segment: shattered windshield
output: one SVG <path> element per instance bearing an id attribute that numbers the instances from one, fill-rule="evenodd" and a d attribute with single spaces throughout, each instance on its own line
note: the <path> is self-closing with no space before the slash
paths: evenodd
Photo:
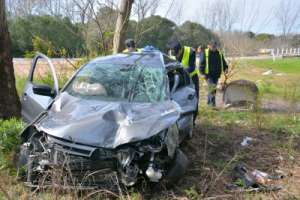
<path id="1" fill-rule="evenodd" d="M 83 67 L 65 90 L 71 95 L 82 98 L 115 101 L 123 101 L 121 100 L 137 102 L 159 102 L 165 99 L 164 75 L 164 71 L 162 67 L 154 67 L 137 64 L 117 64 L 93 62 Z"/>

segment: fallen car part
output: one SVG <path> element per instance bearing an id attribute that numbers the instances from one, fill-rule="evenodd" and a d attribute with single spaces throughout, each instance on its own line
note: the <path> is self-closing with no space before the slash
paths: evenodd
<path id="1" fill-rule="evenodd" d="M 264 192 L 271 191 L 277 191 L 283 188 L 279 185 L 274 185 L 274 180 L 278 180 L 277 176 L 272 176 L 264 172 L 254 169 L 253 171 L 249 171 L 244 165 L 240 164 L 239 164 L 234 167 L 233 172 L 233 179 L 234 183 L 232 184 L 227 185 L 227 189 L 237 191 L 243 191 L 247 192 L 256 191 L 266 191 Z"/>
<path id="2" fill-rule="evenodd" d="M 241 146 L 243 146 L 244 147 L 249 145 L 250 143 L 251 145 L 251 141 L 255 140 L 254 139 L 250 137 L 246 136 L 248 137 L 244 137 L 242 143 L 241 141 Z"/>

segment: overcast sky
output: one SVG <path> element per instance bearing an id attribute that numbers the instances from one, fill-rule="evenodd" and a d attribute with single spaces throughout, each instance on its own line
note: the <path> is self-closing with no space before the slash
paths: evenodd
<path id="1" fill-rule="evenodd" d="M 254 21 L 253 23 L 248 21 L 243 23 L 239 22 L 234 24 L 234 29 L 241 29 L 245 31 L 250 27 L 251 31 L 258 33 L 266 32 L 268 33 L 279 34 L 280 30 L 278 27 L 278 23 L 276 19 L 275 14 L 277 10 L 281 0 L 231 0 L 232 7 L 236 9 L 245 10 L 240 13 L 243 13 L 245 17 L 244 21 L 250 18 Z M 171 1 L 177 2 L 173 6 L 172 12 L 168 13 L 167 17 L 174 21 L 178 24 L 182 23 L 187 20 L 195 21 L 205 25 L 203 17 L 203 13 L 205 13 L 205 9 L 210 2 L 215 1 L 221 1 L 219 0 L 161 0 L 161 5 L 158 11 L 159 15 L 165 16 Z M 291 0 L 294 8 L 295 7 L 300 5 L 300 0 Z M 181 15 L 178 11 L 180 7 L 182 8 Z M 244 2 L 246 6 L 244 8 Z M 173 10 L 177 10 L 176 12 Z"/>

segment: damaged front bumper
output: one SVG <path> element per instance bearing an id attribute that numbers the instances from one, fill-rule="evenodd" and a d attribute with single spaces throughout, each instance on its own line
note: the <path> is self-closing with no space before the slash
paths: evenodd
<path id="1" fill-rule="evenodd" d="M 114 185 L 120 181 L 127 186 L 132 186 L 138 181 L 139 177 L 145 177 L 152 182 L 159 182 L 167 174 L 167 170 L 171 162 L 174 155 L 176 145 L 171 145 L 172 139 L 168 138 L 167 130 L 160 133 L 144 141 L 123 145 L 115 149 L 100 148 L 72 142 L 64 139 L 54 137 L 44 133 L 37 133 L 31 137 L 30 142 L 23 143 L 22 147 L 27 153 L 27 185 L 33 186 L 48 185 L 58 185 L 82 187 L 96 187 L 100 185 L 109 184 Z"/>

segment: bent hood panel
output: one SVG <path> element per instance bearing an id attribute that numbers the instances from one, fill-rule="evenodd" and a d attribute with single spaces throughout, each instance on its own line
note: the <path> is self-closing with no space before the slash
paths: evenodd
<path id="1" fill-rule="evenodd" d="M 79 99 L 71 96 L 63 92 L 53 105 L 46 116 L 36 125 L 37 129 L 50 135 L 75 142 L 99 147 L 110 148 L 115 148 L 120 145 L 146 139 L 167 128 L 178 120 L 180 113 L 180 108 L 175 102 L 169 101 L 155 104 L 149 103 L 108 102 L 92 100 Z"/>

